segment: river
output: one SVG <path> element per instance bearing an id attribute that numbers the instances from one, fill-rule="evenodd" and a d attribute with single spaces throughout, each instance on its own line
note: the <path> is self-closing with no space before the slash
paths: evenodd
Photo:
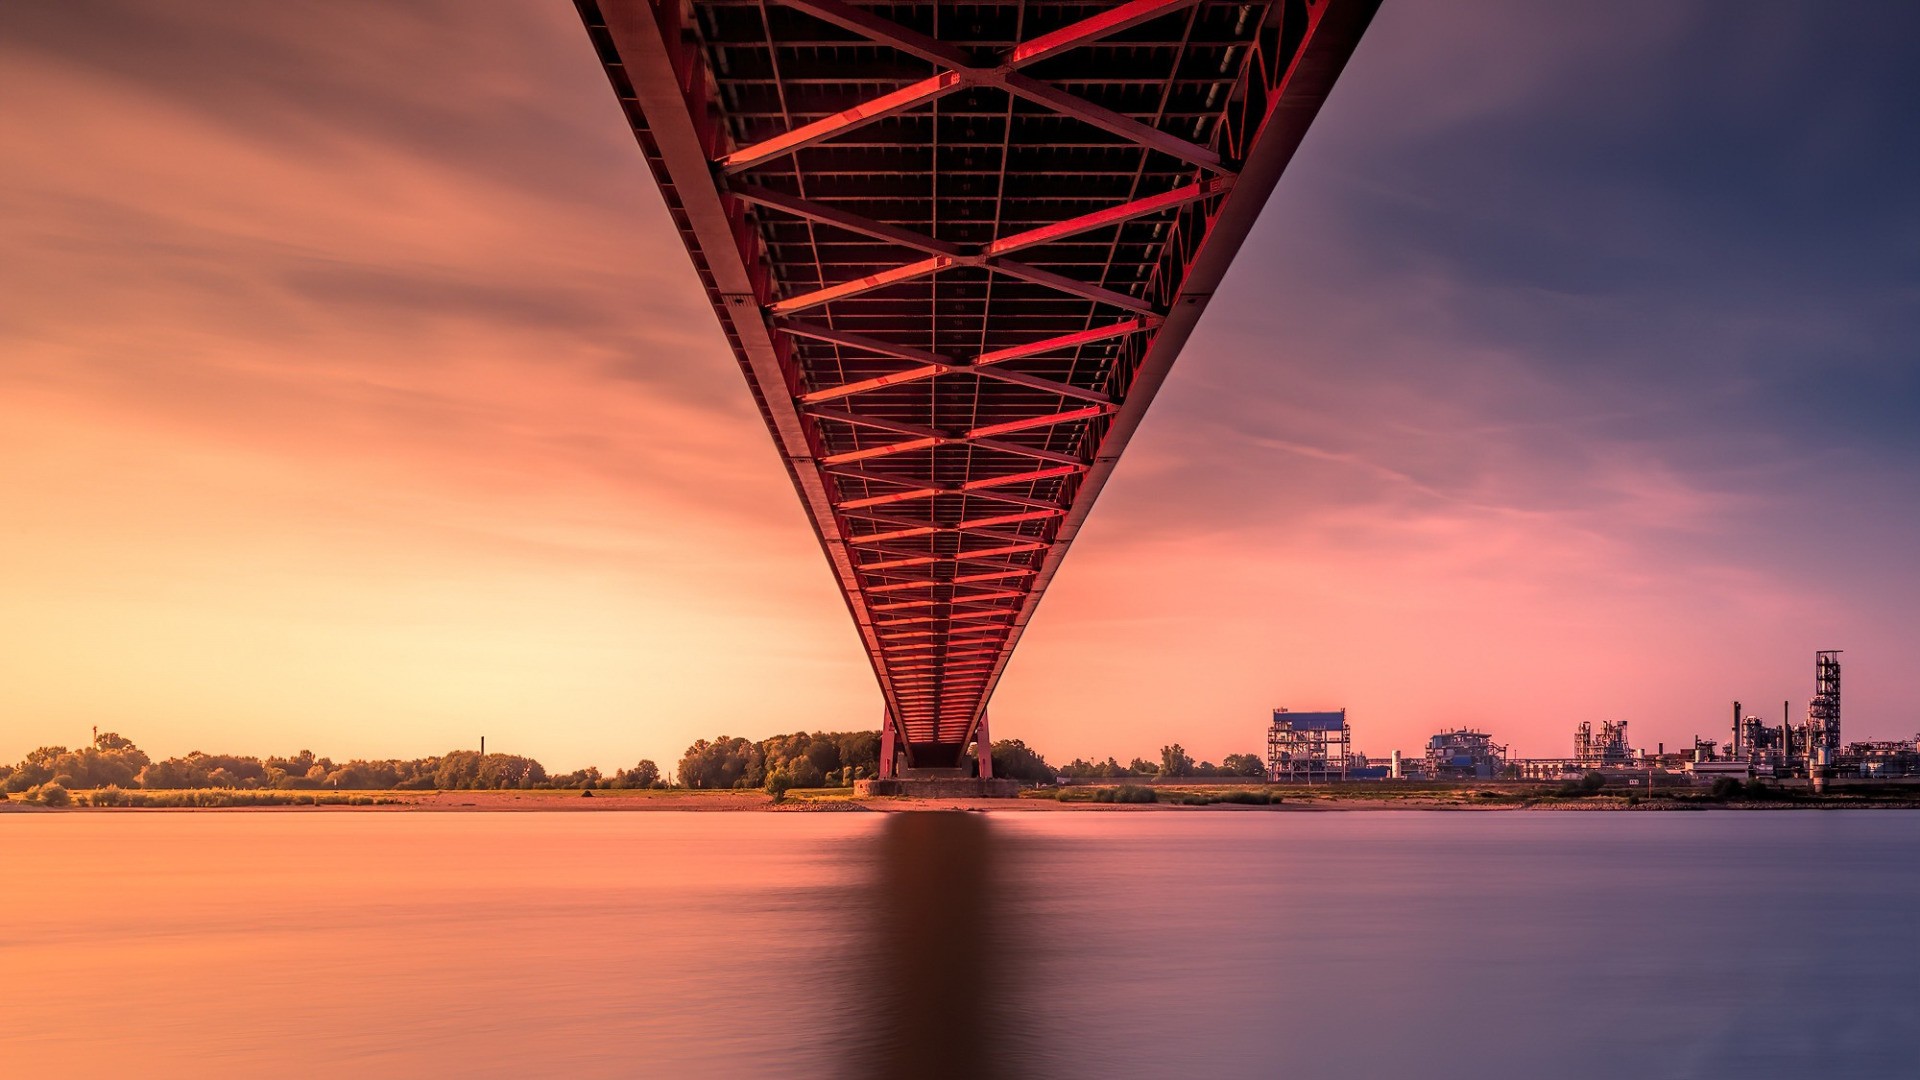
<path id="1" fill-rule="evenodd" d="M 294 812 L 87 812 L 0 815 L 0 1057 L 10 1074 L 293 1075 L 1054 1078 L 1920 1077 L 1920 812 L 1294 812 L 1220 811 L 947 814 L 811 813 L 448 813 L 310 810 Z"/>

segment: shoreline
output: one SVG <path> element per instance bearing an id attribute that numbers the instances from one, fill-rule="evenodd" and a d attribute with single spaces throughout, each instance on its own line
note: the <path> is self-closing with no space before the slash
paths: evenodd
<path id="1" fill-rule="evenodd" d="M 1703 791 L 1684 790 L 1650 796 L 1601 794 L 1567 798 L 1532 790 L 1505 791 L 1488 785 L 1396 791 L 1335 790 L 1278 786 L 1267 788 L 1279 800 L 1265 805 L 1231 802 L 1195 803 L 1238 785 L 1156 785 L 1156 803 L 1121 803 L 1057 798 L 1063 789 L 1039 789 L 1008 799 L 884 796 L 858 797 L 848 789 L 794 790 L 779 802 L 760 790 L 613 789 L 491 790 L 314 792 L 215 789 L 204 791 L 122 792 L 120 798 L 142 794 L 170 801 L 201 797 L 215 805 L 91 805 L 94 791 L 73 791 L 71 806 L 31 805 L 16 796 L 0 803 L 0 814 L 94 812 L 425 812 L 429 813 L 628 812 L 740 812 L 793 813 L 949 810 L 1036 812 L 1170 812 L 1297 813 L 1414 810 L 1449 812 L 1545 811 L 1550 812 L 1653 812 L 1920 809 L 1920 785 L 1891 785 L 1885 789 L 1763 799 L 1712 799 Z M 274 800 L 250 805 L 218 805 L 223 800 Z"/>

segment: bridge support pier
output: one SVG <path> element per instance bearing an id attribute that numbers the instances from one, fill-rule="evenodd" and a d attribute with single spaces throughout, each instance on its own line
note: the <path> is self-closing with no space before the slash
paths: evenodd
<path id="1" fill-rule="evenodd" d="M 991 742 L 984 717 L 976 729 L 975 742 L 978 764 L 974 775 L 969 775 L 963 760 L 953 767 L 900 767 L 897 757 L 901 749 L 893 718 L 889 712 L 884 717 L 876 778 L 854 782 L 856 794 L 862 797 L 887 796 L 934 799 L 1015 798 L 1020 788 L 1018 781 L 993 778 L 991 760 Z"/>

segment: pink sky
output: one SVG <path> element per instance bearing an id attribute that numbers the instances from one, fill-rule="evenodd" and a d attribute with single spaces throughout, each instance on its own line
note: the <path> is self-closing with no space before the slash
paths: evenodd
<path id="1" fill-rule="evenodd" d="M 562 769 L 674 760 L 694 737 L 878 726 L 878 695 L 830 576 L 581 31 L 564 3 L 295 9 L 183 3 L 95 18 L 80 8 L 9 13 L 0 60 L 0 537 L 0 760 L 111 727 L 161 755 L 193 749 L 409 758 L 488 741 Z M 995 735 L 1022 738 L 1051 758 L 1148 755 L 1176 740 L 1201 758 L 1260 749 L 1269 708 L 1348 708 L 1362 750 L 1418 749 L 1440 727 L 1481 725 L 1527 756 L 1567 753 L 1576 721 L 1628 718 L 1637 744 L 1720 735 L 1731 698 L 1768 717 L 1810 693 L 1814 649 L 1846 647 L 1848 738 L 1911 736 L 1920 723 L 1911 462 L 1874 442 L 1780 441 L 1763 421 L 1703 429 L 1696 419 L 1767 367 L 1769 342 L 1850 333 L 1841 311 L 1696 296 L 1680 316 L 1608 290 L 1474 272 L 1401 241 L 1383 206 L 1472 227 L 1509 216 L 1500 198 L 1444 206 L 1396 154 L 1522 120 L 1567 81 L 1684 41 L 1684 17 L 1605 23 L 1505 12 L 1534 48 L 1473 52 L 1468 28 L 1413 3 L 1387 5 L 1054 584 L 994 700 Z M 1564 210 L 1593 260 L 1648 260 L 1662 249 L 1658 216 L 1601 195 Z M 1642 327 L 1619 366 L 1557 363 L 1599 323 Z M 1659 372 L 1698 362 L 1702 381 L 1674 387 Z M 1808 525 L 1815 489 L 1844 510 Z"/>

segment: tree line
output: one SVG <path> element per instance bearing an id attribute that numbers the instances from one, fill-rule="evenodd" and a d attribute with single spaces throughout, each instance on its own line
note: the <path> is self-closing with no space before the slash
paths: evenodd
<path id="1" fill-rule="evenodd" d="M 666 777 L 651 759 L 606 776 L 593 767 L 552 775 L 537 760 L 519 755 L 458 750 L 426 758 L 335 761 L 306 750 L 288 757 L 192 753 L 157 761 L 115 731 L 98 733 L 89 747 L 41 746 L 16 764 L 0 764 L 0 790 L 10 793 L 34 791 L 49 785 L 62 789 L 412 790 L 652 788 L 764 789 L 779 795 L 792 788 L 844 787 L 878 774 L 879 734 L 870 731 L 794 733 L 754 741 L 725 735 L 697 741 L 682 755 L 675 778 Z M 1162 747 L 1158 763 L 1139 758 L 1122 767 L 1113 756 L 1102 762 L 1075 761 L 1057 769 L 1018 739 L 996 741 L 991 748 L 995 776 L 1033 783 L 1051 783 L 1059 776 L 1083 778 L 1262 776 L 1264 765 L 1254 754 L 1228 755 L 1220 765 L 1194 761 L 1179 744 Z"/>
<path id="2" fill-rule="evenodd" d="M 1137 757 L 1124 767 L 1111 756 L 1104 762 L 1091 762 L 1077 758 L 1059 770 L 1059 775 L 1076 778 L 1184 777 L 1263 777 L 1266 773 L 1265 762 L 1257 754 L 1231 754 L 1226 756 L 1219 765 L 1206 761 L 1195 762 L 1179 743 L 1161 747 L 1159 762 L 1155 762 Z"/>
<path id="3" fill-rule="evenodd" d="M 778 796 L 793 788 L 843 787 L 877 775 L 880 744 L 879 732 L 868 730 L 852 732 L 793 733 L 756 741 L 726 735 L 697 741 L 684 753 L 677 770 L 678 783 L 696 789 L 765 789 Z M 1037 783 L 1053 783 L 1057 774 L 1041 755 L 1018 740 L 1002 740 L 992 744 L 991 752 L 995 776 Z M 964 764 L 972 769 L 970 756 Z"/>
<path id="4" fill-rule="evenodd" d="M 256 757 L 198 752 L 156 761 L 119 733 L 101 732 L 88 747 L 47 746 L 36 749 L 15 765 L 0 764 L 0 789 L 13 794 L 53 785 L 69 791 L 113 787 L 125 789 L 414 790 L 576 788 L 650 788 L 667 786 L 656 764 L 646 759 L 607 778 L 594 767 L 552 775 L 536 760 L 518 755 L 457 750 L 442 755 L 416 759 L 354 760 L 339 763 L 306 750 L 290 757 Z"/>
<path id="5" fill-rule="evenodd" d="M 803 731 L 756 741 L 724 735 L 711 740 L 701 739 L 690 745 L 677 766 L 678 784 L 695 789 L 814 788 L 832 786 L 849 786 L 856 780 L 876 776 L 879 752 L 879 733 L 874 731 L 808 733 Z"/>
<path id="6" fill-rule="evenodd" d="M 681 758 L 677 774 L 680 785 L 698 789 L 765 789 L 780 795 L 789 789 L 843 786 L 877 774 L 880 735 L 872 731 L 809 734 L 805 731 L 756 741 L 726 735 L 696 741 Z M 994 776 L 1034 783 L 1051 783 L 1061 776 L 1082 778 L 1173 777 L 1265 777 L 1265 764 L 1256 754 L 1228 754 L 1219 765 L 1206 761 L 1196 762 L 1178 743 L 1162 747 L 1158 763 L 1136 758 L 1125 767 L 1111 757 L 1105 762 L 1075 761 L 1059 769 L 1049 764 L 1041 754 L 1016 739 L 995 741 L 991 748 Z M 963 763 L 971 768 L 971 756 Z"/>

